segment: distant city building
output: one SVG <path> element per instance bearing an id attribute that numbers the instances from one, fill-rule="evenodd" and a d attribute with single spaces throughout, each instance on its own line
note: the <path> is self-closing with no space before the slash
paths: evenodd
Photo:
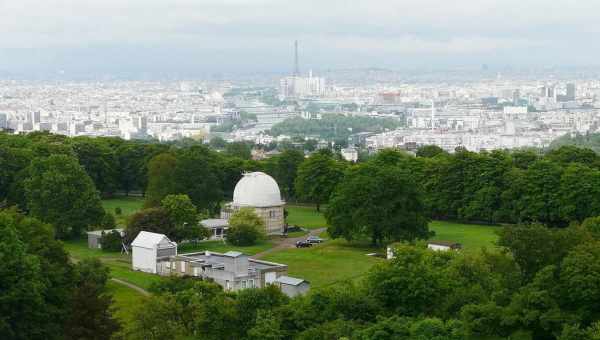
<path id="1" fill-rule="evenodd" d="M 284 98 L 314 96 L 322 96 L 325 94 L 326 86 L 325 78 L 313 77 L 311 70 L 308 77 L 293 76 L 282 78 L 280 82 L 280 93 Z"/>
<path id="2" fill-rule="evenodd" d="M 341 154 L 344 159 L 350 162 L 357 162 L 358 160 L 358 151 L 356 148 L 352 147 L 347 147 L 349 148 L 345 148 L 341 149 Z"/>
<path id="3" fill-rule="evenodd" d="M 7 114 L 4 113 L 0 113 L 0 129 L 7 129 L 8 127 L 8 118 Z"/>
<path id="4" fill-rule="evenodd" d="M 566 87 L 566 96 L 568 101 L 572 101 L 576 100 L 576 85 L 573 83 L 568 83 Z"/>

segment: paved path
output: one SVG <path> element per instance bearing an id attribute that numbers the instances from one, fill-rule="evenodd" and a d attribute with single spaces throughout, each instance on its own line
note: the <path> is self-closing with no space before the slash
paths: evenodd
<path id="1" fill-rule="evenodd" d="M 304 240 L 310 236 L 317 236 L 327 229 L 325 228 L 320 228 L 316 229 L 309 230 L 309 234 L 303 236 L 292 238 L 281 238 L 277 240 L 275 246 L 264 251 L 251 256 L 251 258 L 258 259 L 272 252 L 290 248 L 295 248 L 296 241 Z"/>
<path id="2" fill-rule="evenodd" d="M 122 280 L 115 278 L 111 278 L 111 281 L 124 285 L 136 291 L 145 296 L 150 296 L 151 294 L 146 290 L 138 286 Z"/>

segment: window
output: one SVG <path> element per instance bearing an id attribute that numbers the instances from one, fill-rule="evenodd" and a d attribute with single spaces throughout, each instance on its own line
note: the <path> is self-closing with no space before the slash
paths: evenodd
<path id="1" fill-rule="evenodd" d="M 254 280 L 252 279 L 251 278 L 248 282 L 249 289 L 250 288 L 254 288 Z"/>
<path id="2" fill-rule="evenodd" d="M 225 285 L 226 290 L 230 290 L 231 289 L 230 282 L 229 280 L 226 280 Z"/>
<path id="3" fill-rule="evenodd" d="M 269 218 L 274 218 L 275 216 L 275 212 L 273 211 L 269 211 Z"/>
<path id="4" fill-rule="evenodd" d="M 243 289 L 247 288 L 246 287 L 246 283 L 247 284 L 246 280 L 245 280 L 241 281 L 242 290 Z"/>

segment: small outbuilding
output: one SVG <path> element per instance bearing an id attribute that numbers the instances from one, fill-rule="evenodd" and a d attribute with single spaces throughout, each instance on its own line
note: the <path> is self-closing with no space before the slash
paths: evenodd
<path id="1" fill-rule="evenodd" d="M 151 232 L 141 231 L 134 240 L 131 245 L 132 251 L 132 269 L 150 273 L 157 273 L 157 263 L 161 260 L 177 255 L 177 243 L 170 241 L 166 235 Z"/>
<path id="2" fill-rule="evenodd" d="M 209 240 L 221 240 L 225 238 L 227 231 L 229 227 L 229 223 L 227 219 L 206 219 L 199 222 L 202 226 L 210 231 Z"/>
<path id="3" fill-rule="evenodd" d="M 427 247 L 432 250 L 437 251 L 441 251 L 458 250 L 462 249 L 462 245 L 459 243 L 448 241 L 429 241 Z"/>
<path id="4" fill-rule="evenodd" d="M 100 249 L 102 248 L 101 241 L 102 236 L 104 235 L 115 231 L 119 233 L 122 238 L 124 231 L 123 233 L 123 229 L 109 229 L 105 230 L 99 230 L 91 231 L 87 232 L 88 242 L 88 247 L 94 249 Z"/>
<path id="5" fill-rule="evenodd" d="M 280 276 L 275 280 L 275 284 L 277 284 L 280 288 L 283 293 L 290 297 L 294 297 L 295 296 L 305 294 L 310 289 L 310 285 L 308 281 L 302 279 L 286 276 Z"/>

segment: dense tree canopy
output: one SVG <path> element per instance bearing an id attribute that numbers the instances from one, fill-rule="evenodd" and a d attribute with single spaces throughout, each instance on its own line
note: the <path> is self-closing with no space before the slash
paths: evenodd
<path id="1" fill-rule="evenodd" d="M 61 242 L 55 239 L 52 226 L 33 218 L 23 216 L 14 210 L 0 210 L 0 333 L 3 339 L 104 339 L 109 338 L 118 326 L 111 317 L 110 296 L 105 289 L 106 280 L 96 280 L 97 275 L 106 275 L 106 269 L 99 263 L 95 263 L 93 269 L 84 263 L 73 267 Z M 87 290 L 92 284 L 96 289 Z"/>
<path id="2" fill-rule="evenodd" d="M 83 169 L 74 158 L 63 155 L 52 155 L 47 158 L 33 159 L 28 172 L 29 176 L 24 182 L 25 193 L 27 208 L 33 216 L 38 217 L 43 221 L 55 225 L 57 237 L 78 236 L 89 226 L 99 225 L 105 213 L 101 205 L 99 196 L 92 181 Z"/>
<path id="3" fill-rule="evenodd" d="M 325 215 L 329 224 L 328 233 L 333 237 L 343 237 L 349 240 L 359 238 L 364 235 L 369 236 L 374 244 L 380 244 L 384 241 L 391 241 L 425 239 L 430 236 L 427 225 L 428 220 L 424 213 L 424 207 L 416 185 L 405 177 L 400 169 L 393 167 L 380 167 L 367 163 L 348 170 L 333 194 Z"/>
<path id="4" fill-rule="evenodd" d="M 316 204 L 318 211 L 323 203 L 327 203 L 335 187 L 340 180 L 343 174 L 343 165 L 334 159 L 330 152 L 317 152 L 311 156 L 298 167 L 298 174 L 295 181 L 295 187 L 296 195 L 302 200 Z"/>

